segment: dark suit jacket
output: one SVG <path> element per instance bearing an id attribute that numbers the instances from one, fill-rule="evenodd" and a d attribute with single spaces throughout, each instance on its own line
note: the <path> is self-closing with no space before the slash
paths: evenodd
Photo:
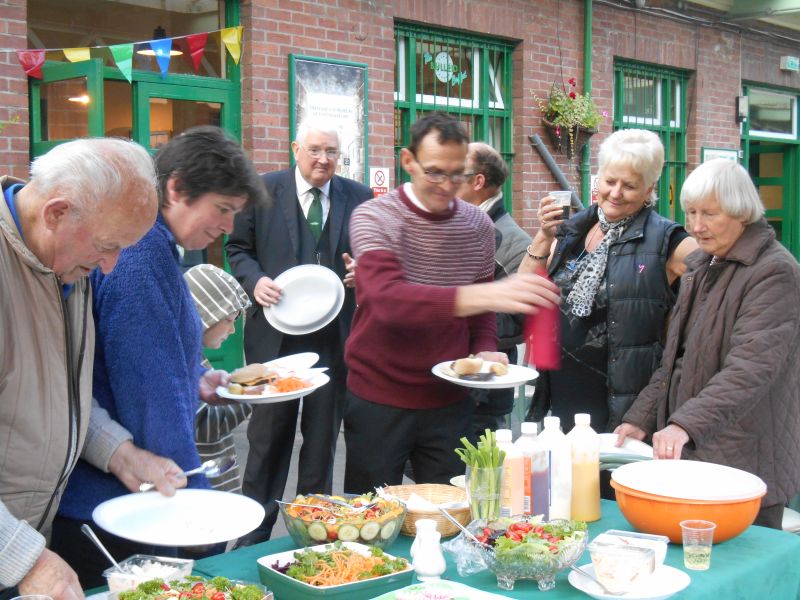
<path id="1" fill-rule="evenodd" d="M 266 188 L 273 200 L 272 205 L 249 207 L 237 216 L 234 229 L 226 245 L 229 262 L 233 273 L 252 299 L 254 287 L 259 279 L 265 275 L 273 279 L 298 263 L 297 257 L 299 244 L 297 223 L 299 212 L 294 168 L 266 174 L 262 176 Z M 349 179 L 334 175 L 329 189 L 330 205 L 327 225 L 334 271 L 343 279 L 346 273 L 342 253 L 351 252 L 349 241 L 349 222 L 352 211 L 357 205 L 373 196 L 371 188 Z M 284 334 L 276 330 L 267 322 L 260 305 L 253 300 L 255 310 L 248 314 L 244 335 L 246 358 L 248 362 L 265 362 L 278 356 Z M 349 332 L 355 305 L 355 292 L 348 287 L 343 307 L 337 319 L 339 326 L 339 339 L 343 345 Z"/>

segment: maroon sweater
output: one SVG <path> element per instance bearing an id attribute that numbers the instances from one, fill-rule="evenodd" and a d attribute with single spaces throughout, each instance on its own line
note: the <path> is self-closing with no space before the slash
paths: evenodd
<path id="1" fill-rule="evenodd" d="M 456 287 L 493 280 L 495 242 L 492 222 L 480 209 L 458 199 L 454 201 L 452 210 L 442 213 L 428 213 L 415 206 L 400 187 L 377 199 L 364 203 L 353 212 L 350 225 L 350 240 L 358 266 L 356 270 L 356 292 L 357 308 L 344 354 L 349 370 L 348 387 L 357 397 L 376 403 L 410 409 L 443 407 L 463 399 L 467 389 L 447 382 L 431 374 L 431 368 L 438 363 L 486 350 L 493 351 L 497 345 L 495 315 L 490 313 L 463 318 L 453 316 Z"/>

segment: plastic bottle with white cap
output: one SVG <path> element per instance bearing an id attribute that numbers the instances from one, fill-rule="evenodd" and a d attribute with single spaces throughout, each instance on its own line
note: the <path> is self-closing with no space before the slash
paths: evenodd
<path id="1" fill-rule="evenodd" d="M 538 436 L 538 442 L 547 455 L 549 466 L 549 519 L 571 519 L 572 471 L 572 452 L 570 442 L 560 428 L 560 418 L 555 416 L 544 417 L 544 428 Z"/>
<path id="2" fill-rule="evenodd" d="M 600 519 L 600 497 L 599 456 L 600 440 L 599 435 L 590 427 L 590 415 L 585 413 L 577 413 L 574 418 L 575 426 L 566 437 L 570 441 L 572 452 L 572 473 L 573 477 L 572 490 L 571 515 L 572 519 L 583 521 L 595 521 Z"/>
<path id="3" fill-rule="evenodd" d="M 537 438 L 538 427 L 536 423 L 524 421 L 521 425 L 521 436 L 515 441 L 514 445 L 523 456 L 525 462 L 524 467 L 524 505 L 523 510 L 525 514 L 543 515 L 544 520 L 549 520 L 549 464 L 547 452 L 540 445 Z"/>
<path id="4" fill-rule="evenodd" d="M 506 452 L 503 462 L 503 471 L 502 488 L 500 502 L 500 517 L 506 517 L 523 514 L 524 492 L 524 458 L 521 452 L 512 443 L 513 435 L 511 429 L 497 429 L 496 434 L 496 444 L 499 449 Z"/>

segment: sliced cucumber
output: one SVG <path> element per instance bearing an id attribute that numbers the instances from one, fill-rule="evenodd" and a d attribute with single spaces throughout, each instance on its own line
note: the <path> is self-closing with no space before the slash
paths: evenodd
<path id="1" fill-rule="evenodd" d="M 339 527 L 338 534 L 338 539 L 347 542 L 351 542 L 357 540 L 359 536 L 359 531 L 357 527 L 353 525 L 349 524 L 343 524 Z"/>
<path id="2" fill-rule="evenodd" d="M 379 523 L 375 521 L 366 521 L 362 526 L 360 532 L 361 538 L 366 541 L 370 541 L 376 538 L 381 529 Z"/>
<path id="3" fill-rule="evenodd" d="M 396 531 L 397 525 L 395 521 L 388 521 L 381 529 L 381 539 L 385 540 L 389 539 L 394 533 Z"/>
<path id="4" fill-rule="evenodd" d="M 314 521 L 308 525 L 308 532 L 311 538 L 317 541 L 322 542 L 326 541 L 328 537 L 327 529 L 323 523 L 319 521 Z"/>

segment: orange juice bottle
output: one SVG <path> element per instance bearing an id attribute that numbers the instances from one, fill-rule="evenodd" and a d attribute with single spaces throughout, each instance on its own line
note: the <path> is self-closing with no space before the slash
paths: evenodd
<path id="1" fill-rule="evenodd" d="M 572 456 L 572 478 L 571 519 L 585 521 L 595 521 L 600 519 L 600 489 L 599 466 L 599 450 L 600 442 L 598 434 L 590 427 L 590 415 L 585 413 L 579 413 L 575 415 L 575 426 L 567 436 L 571 444 Z"/>

